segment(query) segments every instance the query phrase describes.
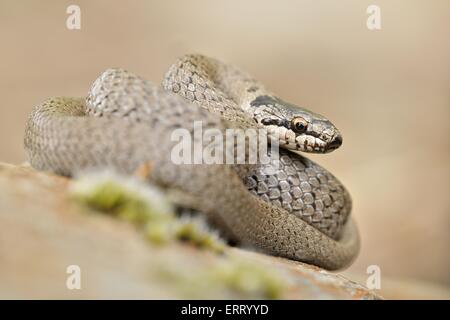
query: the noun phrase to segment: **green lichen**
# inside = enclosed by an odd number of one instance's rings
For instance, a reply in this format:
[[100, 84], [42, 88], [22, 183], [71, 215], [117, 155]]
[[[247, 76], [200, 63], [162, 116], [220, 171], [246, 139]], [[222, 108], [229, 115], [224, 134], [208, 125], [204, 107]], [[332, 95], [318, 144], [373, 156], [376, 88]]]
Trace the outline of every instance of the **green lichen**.
[[183, 241], [187, 241], [201, 248], [205, 248], [212, 251], [219, 253], [223, 253], [225, 249], [225, 244], [219, 237], [216, 233], [212, 232], [201, 219], [194, 218], [190, 217], [187, 217], [182, 220], [178, 221], [175, 233], [176, 238]]
[[246, 258], [226, 257], [227, 258], [216, 261], [211, 265], [199, 267], [186, 265], [181, 269], [178, 265], [172, 268], [166, 265], [160, 268], [161, 276], [165, 281], [172, 282], [178, 292], [189, 298], [205, 298], [205, 291], [207, 294], [206, 298], [219, 299], [226, 297], [233, 297], [239, 299], [281, 299], [288, 290], [288, 282], [286, 277], [272, 269], [266, 267]]
[[156, 245], [163, 245], [167, 244], [171, 242], [175, 239], [173, 228], [173, 223], [166, 221], [153, 221], [146, 224], [144, 228], [144, 232], [147, 239], [152, 243]]
[[245, 297], [261, 298], [266, 299], [278, 299], [282, 297], [283, 292], [285, 292], [286, 286], [285, 280], [273, 271], [253, 262], [234, 259], [234, 261], [229, 261], [218, 265], [211, 270], [211, 277], [213, 281], [221, 281], [230, 289], [239, 293]]
[[105, 172], [85, 175], [77, 179], [70, 190], [74, 199], [85, 206], [98, 212], [106, 213], [135, 224], [138, 228], [142, 229], [147, 239], [151, 242], [158, 245], [166, 244], [176, 240], [187, 241], [199, 247], [218, 252], [224, 251], [224, 243], [216, 234], [210, 231], [200, 219], [187, 217], [178, 220], [173, 209], [162, 192], [157, 188], [148, 184], [140, 182], [137, 178], [126, 178]]
[[174, 216], [173, 209], [161, 193], [157, 189], [143, 184], [131, 178], [127, 179], [109, 174], [91, 174], [80, 178], [74, 183], [71, 190], [73, 195], [76, 200], [90, 208], [100, 212], [107, 213], [138, 225], [142, 225], [150, 221], [173, 220]]

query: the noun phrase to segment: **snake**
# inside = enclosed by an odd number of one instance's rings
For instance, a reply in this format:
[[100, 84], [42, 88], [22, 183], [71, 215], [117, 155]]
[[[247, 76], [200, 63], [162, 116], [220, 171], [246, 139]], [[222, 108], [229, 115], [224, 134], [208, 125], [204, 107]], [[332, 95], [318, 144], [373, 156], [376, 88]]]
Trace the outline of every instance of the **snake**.
[[[24, 145], [29, 163], [36, 169], [70, 177], [84, 170], [110, 169], [123, 174], [135, 174], [142, 166], [149, 165], [148, 180], [166, 190], [178, 204], [200, 212], [231, 242], [269, 254], [315, 265], [330, 270], [337, 270], [348, 266], [357, 256], [360, 246], [360, 239], [356, 224], [351, 216], [352, 200], [348, 191], [336, 177], [320, 165], [305, 157], [303, 153], [328, 153], [342, 145], [342, 137], [338, 129], [326, 118], [305, 108], [284, 101], [247, 73], [237, 67], [200, 54], [187, 54], [171, 64], [160, 87], [139, 76], [120, 68], [108, 68], [94, 81], [86, 97], [53, 97], [35, 106], [28, 119], [25, 130]], [[269, 144], [279, 144], [280, 149], [267, 151], [270, 161], [263, 163], [250, 164], [190, 163], [175, 163], [171, 157], [177, 143], [172, 136], [173, 130], [182, 129], [193, 135], [194, 142], [205, 148], [209, 143], [195, 136], [195, 124], [200, 120], [203, 130], [215, 130], [225, 134], [228, 129], [264, 129], [267, 134], [265, 138]], [[236, 149], [236, 144], [228, 143], [225, 148]]]

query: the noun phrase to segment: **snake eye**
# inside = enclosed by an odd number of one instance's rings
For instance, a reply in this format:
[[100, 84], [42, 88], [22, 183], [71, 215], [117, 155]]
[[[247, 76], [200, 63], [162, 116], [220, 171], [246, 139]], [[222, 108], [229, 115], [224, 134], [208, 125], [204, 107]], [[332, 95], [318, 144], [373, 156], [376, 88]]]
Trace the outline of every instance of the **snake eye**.
[[296, 117], [291, 120], [291, 129], [297, 133], [303, 133], [306, 131], [308, 124], [308, 123], [304, 118], [300, 117]]

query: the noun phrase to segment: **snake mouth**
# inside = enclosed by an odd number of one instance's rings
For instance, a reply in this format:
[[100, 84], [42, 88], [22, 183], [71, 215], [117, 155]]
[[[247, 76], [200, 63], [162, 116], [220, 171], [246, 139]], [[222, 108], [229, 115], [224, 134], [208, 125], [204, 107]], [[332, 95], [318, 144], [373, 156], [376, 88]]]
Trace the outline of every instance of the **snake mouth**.
[[309, 135], [304, 135], [302, 136], [298, 136], [296, 140], [296, 150], [304, 152], [315, 153], [323, 153], [327, 152], [326, 146], [327, 146], [326, 142], [321, 139], [320, 138]]
[[327, 142], [320, 138], [313, 135], [305, 134], [296, 134], [291, 130], [289, 130], [283, 127], [271, 126], [267, 126], [269, 140], [271, 143], [275, 143], [285, 149], [288, 149], [292, 151], [296, 151], [312, 153], [323, 153], [327, 152]]
[[280, 132], [279, 128], [274, 128], [268, 132], [269, 139], [271, 143], [275, 143], [279, 144], [282, 148], [288, 149], [292, 151], [296, 151], [312, 153], [328, 153], [333, 151], [337, 149], [342, 145], [343, 141], [342, 137], [338, 133], [332, 138], [324, 137], [328, 139], [323, 139], [323, 135], [307, 134], [296, 135], [289, 132]]

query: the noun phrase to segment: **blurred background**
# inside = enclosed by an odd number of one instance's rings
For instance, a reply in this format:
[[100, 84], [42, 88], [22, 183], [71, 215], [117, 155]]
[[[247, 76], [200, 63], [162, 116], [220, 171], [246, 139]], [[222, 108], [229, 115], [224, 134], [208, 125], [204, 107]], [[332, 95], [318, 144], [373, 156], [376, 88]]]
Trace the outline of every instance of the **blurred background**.
[[[23, 147], [23, 135], [26, 119], [33, 106], [51, 96], [84, 96], [95, 78], [107, 67], [121, 67], [143, 76], [155, 83], [160, 83], [166, 70], [177, 57], [189, 52], [205, 54], [239, 66], [252, 74], [283, 99], [311, 109], [328, 117], [340, 128], [344, 138], [344, 145], [334, 153], [311, 157], [336, 175], [348, 188], [354, 199], [353, 214], [359, 225], [362, 241], [361, 254], [346, 274], [364, 276], [369, 265], [380, 265], [383, 280], [423, 282], [450, 287], [450, 214], [450, 155], [449, 150], [450, 138], [450, 2], [445, 0], [423, 1], [419, 0], [377, 1], [352, 0], [270, 1], [253, 0], [127, 1], [24, 1], [0, 0], [0, 161], [14, 163], [26, 162]], [[67, 30], [66, 25], [66, 7], [75, 3], [81, 7], [81, 30]], [[366, 29], [367, 7], [376, 3], [381, 9], [381, 30], [373, 31]]]

